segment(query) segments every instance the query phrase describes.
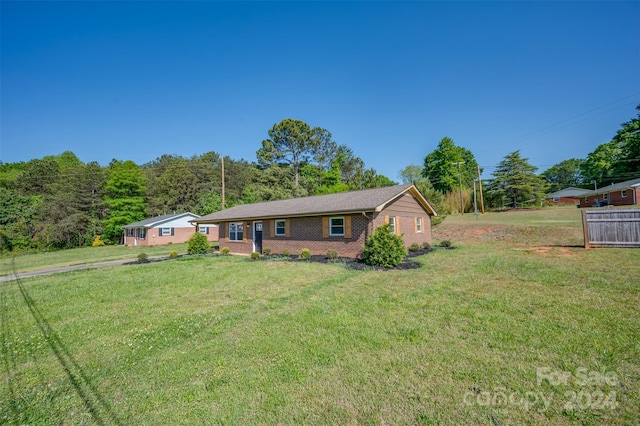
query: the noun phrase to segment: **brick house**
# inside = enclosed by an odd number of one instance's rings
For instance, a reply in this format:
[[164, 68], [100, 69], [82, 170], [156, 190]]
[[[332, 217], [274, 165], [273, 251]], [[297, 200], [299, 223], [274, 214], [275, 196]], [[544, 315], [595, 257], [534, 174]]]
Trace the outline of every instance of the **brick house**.
[[546, 198], [549, 202], [555, 205], [565, 204], [569, 204], [578, 205], [580, 202], [580, 198], [586, 193], [590, 191], [582, 188], [571, 187], [566, 188], [547, 195]]
[[431, 243], [431, 217], [438, 215], [414, 184], [396, 186], [251, 204], [237, 206], [192, 220], [196, 225], [219, 224], [220, 247], [228, 247], [232, 253], [262, 252], [264, 248], [270, 248], [272, 253], [277, 254], [287, 250], [292, 254], [298, 254], [307, 247], [313, 255], [325, 255], [330, 248], [336, 250], [341, 257], [361, 257], [366, 238], [375, 228], [384, 223], [389, 223], [397, 234], [404, 236], [405, 245]]
[[124, 244], [132, 246], [150, 246], [183, 243], [187, 241], [196, 231], [207, 235], [209, 241], [218, 241], [218, 225], [204, 224], [196, 228], [191, 222], [201, 216], [188, 212], [187, 213], [163, 215], [147, 219], [121, 227], [124, 231]]
[[591, 207], [611, 205], [613, 206], [636, 205], [640, 203], [640, 178], [626, 181], [615, 184], [608, 185], [598, 189], [597, 191], [593, 190], [585, 192], [580, 199], [580, 207]]

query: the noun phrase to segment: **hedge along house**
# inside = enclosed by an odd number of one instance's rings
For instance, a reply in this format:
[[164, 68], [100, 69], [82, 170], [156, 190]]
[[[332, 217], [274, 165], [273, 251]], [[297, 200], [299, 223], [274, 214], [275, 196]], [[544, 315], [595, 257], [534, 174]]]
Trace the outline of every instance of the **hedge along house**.
[[315, 255], [325, 255], [329, 249], [336, 250], [341, 257], [358, 257], [362, 255], [365, 240], [375, 228], [388, 222], [396, 233], [404, 235], [405, 246], [432, 242], [431, 217], [438, 215], [425, 198], [413, 184], [267, 202], [237, 206], [192, 220], [196, 225], [219, 224], [220, 247], [228, 247], [232, 253], [263, 252], [263, 248], [270, 248], [275, 255], [287, 250], [292, 254], [298, 254], [306, 247]]
[[216, 225], [204, 224], [196, 228], [191, 222], [201, 216], [188, 212], [187, 213], [163, 215], [133, 223], [122, 227], [124, 231], [124, 244], [131, 246], [148, 246], [184, 243], [196, 232], [200, 232], [207, 235], [209, 241], [218, 241], [218, 228]]
[[595, 191], [587, 191], [580, 197], [580, 207], [584, 207], [613, 206], [636, 205], [640, 203], [640, 178], [630, 180], [602, 187]]

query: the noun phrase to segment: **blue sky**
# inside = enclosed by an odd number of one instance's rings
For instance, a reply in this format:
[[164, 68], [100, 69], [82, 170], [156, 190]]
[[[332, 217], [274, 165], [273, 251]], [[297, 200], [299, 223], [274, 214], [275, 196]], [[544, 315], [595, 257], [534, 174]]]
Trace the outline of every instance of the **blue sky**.
[[105, 166], [113, 158], [144, 164], [165, 153], [187, 156], [213, 151], [252, 162], [268, 129], [283, 118], [296, 118], [331, 131], [336, 142], [350, 146], [366, 165], [393, 179], [408, 164], [420, 164], [444, 135], [473, 152], [488, 177], [502, 157], [518, 148], [541, 171], [567, 158], [584, 157], [598, 145], [611, 139], [621, 124], [635, 116], [640, 99], [640, 2], [293, 2], [197, 2], [1, 1], [1, 100], [0, 162], [22, 161], [71, 150], [84, 162], [96, 161]]

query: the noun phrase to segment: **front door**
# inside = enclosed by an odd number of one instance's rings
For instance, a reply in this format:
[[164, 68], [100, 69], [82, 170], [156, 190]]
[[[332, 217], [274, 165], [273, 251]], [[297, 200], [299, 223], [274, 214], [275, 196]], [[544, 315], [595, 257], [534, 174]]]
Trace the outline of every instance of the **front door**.
[[258, 253], [262, 253], [262, 222], [254, 222], [254, 230], [253, 234], [254, 238], [253, 237], [254, 243], [254, 251]]

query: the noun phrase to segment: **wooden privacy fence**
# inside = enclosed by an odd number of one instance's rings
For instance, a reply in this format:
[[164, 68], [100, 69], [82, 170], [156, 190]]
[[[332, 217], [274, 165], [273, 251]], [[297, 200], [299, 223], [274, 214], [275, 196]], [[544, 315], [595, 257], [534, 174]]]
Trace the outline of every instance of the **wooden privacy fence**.
[[582, 210], [584, 238], [585, 248], [596, 247], [640, 247], [640, 208], [630, 209], [610, 209], [609, 208], [594, 210]]

